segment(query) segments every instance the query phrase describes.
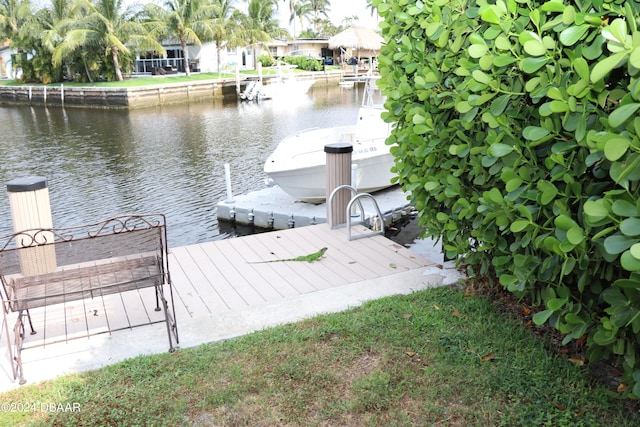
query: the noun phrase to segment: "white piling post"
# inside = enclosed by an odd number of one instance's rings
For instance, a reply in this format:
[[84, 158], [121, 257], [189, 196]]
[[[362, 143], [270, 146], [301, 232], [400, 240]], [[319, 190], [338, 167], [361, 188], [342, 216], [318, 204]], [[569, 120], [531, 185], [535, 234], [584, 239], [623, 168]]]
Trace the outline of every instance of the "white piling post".
[[[14, 232], [40, 228], [52, 228], [52, 219], [47, 181], [45, 177], [35, 176], [15, 179], [7, 183], [7, 188]], [[31, 246], [35, 243], [44, 246], [38, 246], [20, 251], [20, 261], [23, 275], [34, 275], [43, 274], [55, 271], [56, 265], [55, 249], [53, 245], [42, 245], [48, 243], [52, 243], [54, 238], [53, 233], [45, 232], [35, 236], [31, 233], [33, 240], [25, 239], [18, 239], [16, 245]]]
[[[357, 171], [358, 169], [357, 164], [352, 164], [351, 167], [351, 183], [350, 185], [357, 190]], [[352, 217], [357, 216], [359, 216], [357, 207], [355, 203], [352, 206], [351, 211], [350, 213]]]
[[357, 164], [352, 164], [351, 167], [351, 181], [350, 185], [356, 189], [357, 191], [357, 171], [358, 169]]
[[64, 106], [64, 86], [62, 83], [60, 86], [60, 93], [61, 105]]
[[235, 69], [236, 89], [236, 93], [239, 95], [241, 91], [240, 80], [240, 67], [239, 63], [236, 63]]
[[234, 201], [231, 184], [231, 180], [230, 165], [229, 163], [225, 163], [224, 165], [225, 177], [226, 189], [227, 199], [224, 201], [227, 203], [233, 203]]

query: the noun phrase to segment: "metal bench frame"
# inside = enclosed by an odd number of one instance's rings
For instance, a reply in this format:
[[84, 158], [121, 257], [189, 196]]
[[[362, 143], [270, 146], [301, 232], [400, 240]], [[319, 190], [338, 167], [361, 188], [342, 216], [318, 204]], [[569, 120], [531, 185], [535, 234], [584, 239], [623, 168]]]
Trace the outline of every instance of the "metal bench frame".
[[[0, 238], [0, 274], [4, 327], [0, 334], [5, 333], [13, 372], [14, 380], [19, 378], [20, 384], [25, 383], [21, 354], [25, 344], [25, 320], [29, 324], [31, 336], [36, 334], [29, 310], [120, 293], [155, 287], [155, 311], [163, 311], [164, 319], [133, 325], [121, 329], [125, 329], [157, 323], [166, 323], [170, 352], [179, 343], [172, 286], [168, 263], [168, 249], [166, 241], [166, 218], [161, 214], [115, 216], [97, 223], [65, 228], [49, 228], [25, 230]], [[87, 327], [87, 334], [76, 337], [65, 336], [61, 341], [117, 331], [107, 324], [107, 329], [92, 333]], [[8, 314], [17, 311], [17, 319], [13, 331], [13, 341], [10, 336]], [[85, 309], [84, 315], [86, 323], [89, 315]], [[170, 304], [165, 296], [168, 290]]]

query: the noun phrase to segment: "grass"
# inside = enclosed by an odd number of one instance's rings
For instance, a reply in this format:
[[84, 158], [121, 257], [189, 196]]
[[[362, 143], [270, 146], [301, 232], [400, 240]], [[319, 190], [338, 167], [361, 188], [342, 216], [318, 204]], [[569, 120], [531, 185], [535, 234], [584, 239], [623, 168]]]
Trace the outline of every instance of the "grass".
[[[69, 82], [62, 83], [65, 87], [136, 87], [172, 83], [180, 83], [196, 81], [220, 79], [225, 78], [234, 78], [236, 74], [230, 73], [194, 73], [189, 76], [183, 75], [173, 75], [154, 77], [144, 77], [125, 79], [124, 81], [96, 82], [91, 83]], [[41, 84], [31, 83], [19, 83], [14, 80], [5, 80], [0, 83], [5, 86], [41, 86]], [[59, 87], [61, 83], [51, 83], [47, 86]]]
[[108, 426], [159, 425], [175, 426], [186, 425], [286, 425], [297, 426], [344, 425], [535, 426], [563, 426], [640, 425], [640, 418], [608, 391], [593, 383], [585, 367], [573, 365], [567, 358], [552, 352], [519, 320], [495, 308], [489, 300], [454, 289], [443, 288], [387, 298], [341, 313], [326, 315], [234, 339], [167, 354], [139, 357], [96, 371], [64, 377], [39, 384], [27, 385], [0, 395], [0, 402], [46, 402], [81, 405], [78, 412], [47, 413], [39, 411], [23, 413], [0, 413], [0, 425]]
[[[189, 76], [183, 75], [167, 75], [155, 77], [143, 77], [129, 78], [122, 81], [98, 82], [89, 83], [69, 82], [62, 83], [66, 87], [137, 87], [162, 84], [175, 83], [180, 83], [207, 80], [224, 79], [235, 78], [235, 72], [223, 72], [219, 73], [215, 72], [201, 73], [193, 73]], [[41, 86], [41, 84], [35, 83], [19, 83], [14, 80], [0, 80], [0, 85], [7, 86]], [[277, 69], [268, 69], [264, 68], [262, 74], [265, 76], [278, 75]], [[239, 73], [244, 76], [256, 76], [259, 74], [254, 70], [243, 70]], [[58, 87], [61, 83], [52, 83], [46, 86]], [[304, 73], [304, 70], [294, 70], [295, 73]], [[332, 69], [341, 69], [338, 67], [332, 67]]]

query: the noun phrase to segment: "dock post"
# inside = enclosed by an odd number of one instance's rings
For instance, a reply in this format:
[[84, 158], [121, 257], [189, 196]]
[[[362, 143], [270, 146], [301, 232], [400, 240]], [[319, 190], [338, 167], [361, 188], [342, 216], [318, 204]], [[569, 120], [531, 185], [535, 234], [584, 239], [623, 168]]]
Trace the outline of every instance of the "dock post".
[[351, 178], [352, 170], [351, 166], [352, 160], [353, 145], [346, 143], [325, 144], [324, 150], [326, 154], [326, 182], [327, 218], [331, 218], [331, 222], [330, 227], [340, 224], [346, 223], [346, 208], [351, 198], [351, 192], [347, 189], [339, 191], [334, 197], [332, 205], [328, 203], [330, 196], [334, 189], [342, 185], [351, 185]]
[[239, 63], [237, 63], [235, 69], [235, 76], [236, 90], [236, 94], [239, 96], [241, 92], [240, 79], [240, 68]]
[[234, 203], [234, 201], [231, 183], [231, 179], [230, 164], [225, 162], [224, 167], [225, 177], [226, 191], [227, 199], [226, 197], [225, 203]]
[[[358, 183], [357, 176], [357, 170], [358, 168], [356, 164], [352, 164], [351, 167], [351, 186], [355, 189], [357, 190], [357, 181]], [[350, 214], [352, 217], [358, 215], [357, 208], [358, 207], [354, 204], [352, 207]]]
[[[7, 183], [7, 188], [14, 232], [18, 232], [38, 228], [53, 228], [48, 186], [46, 178], [38, 176], [27, 177], [15, 179]], [[20, 258], [21, 269], [24, 275], [30, 275], [45, 274], [56, 270], [55, 248], [52, 244], [44, 246], [37, 246], [20, 252]], [[52, 243], [54, 238], [53, 233], [47, 231], [36, 235], [30, 232], [31, 240], [27, 239], [18, 240], [16, 244], [24, 246], [31, 246], [35, 244]]]

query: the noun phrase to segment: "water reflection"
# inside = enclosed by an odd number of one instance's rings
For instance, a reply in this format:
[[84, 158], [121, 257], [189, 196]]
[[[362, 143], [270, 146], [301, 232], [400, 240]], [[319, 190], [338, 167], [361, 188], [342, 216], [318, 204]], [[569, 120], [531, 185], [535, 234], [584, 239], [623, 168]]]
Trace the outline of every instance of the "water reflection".
[[[0, 134], [0, 178], [3, 184], [18, 177], [40, 175], [48, 178], [54, 226], [67, 226], [130, 212], [162, 212], [168, 216], [170, 246], [181, 245], [211, 240], [219, 235], [214, 205], [225, 196], [223, 165], [230, 162], [232, 171], [232, 185], [235, 193], [243, 193], [263, 187], [262, 163], [281, 138], [289, 134], [312, 127], [337, 126], [355, 123], [362, 91], [339, 88], [336, 84], [324, 85], [317, 83], [308, 95], [295, 99], [278, 99], [254, 103], [226, 105], [208, 102], [126, 111], [32, 107], [0, 107], [2, 130]], [[6, 193], [0, 199], [0, 235], [13, 232]]]

